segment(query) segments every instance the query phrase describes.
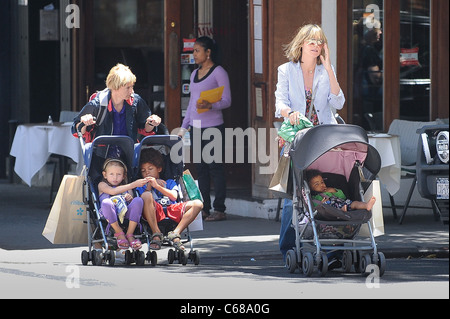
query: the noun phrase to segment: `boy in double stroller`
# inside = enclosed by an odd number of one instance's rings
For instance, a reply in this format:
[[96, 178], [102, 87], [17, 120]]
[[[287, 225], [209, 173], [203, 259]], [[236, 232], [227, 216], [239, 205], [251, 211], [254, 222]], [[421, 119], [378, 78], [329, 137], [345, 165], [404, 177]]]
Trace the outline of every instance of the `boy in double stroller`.
[[194, 200], [177, 203], [178, 193], [178, 187], [176, 182], [172, 179], [164, 180], [160, 179], [160, 174], [164, 168], [164, 160], [160, 152], [152, 148], [149, 148], [142, 151], [140, 162], [140, 170], [142, 177], [148, 180], [148, 183], [142, 187], [138, 187], [137, 190], [144, 202], [143, 215], [150, 227], [152, 232], [152, 236], [150, 244], [151, 249], [156, 250], [160, 250], [164, 237], [164, 235], [157, 224], [167, 217], [177, 223], [175, 229], [167, 234], [167, 238], [171, 243], [175, 249], [184, 251], [185, 249], [182, 243], [180, 234], [192, 223], [203, 208], [203, 203], [199, 200]]

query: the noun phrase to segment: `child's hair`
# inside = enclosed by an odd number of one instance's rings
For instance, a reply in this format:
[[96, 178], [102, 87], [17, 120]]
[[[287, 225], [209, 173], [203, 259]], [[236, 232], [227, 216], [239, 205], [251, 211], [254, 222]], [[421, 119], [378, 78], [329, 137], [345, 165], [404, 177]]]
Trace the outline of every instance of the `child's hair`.
[[317, 176], [322, 176], [322, 172], [316, 169], [309, 169], [311, 170], [306, 170], [304, 174], [304, 177], [308, 184], [309, 184], [312, 179]]
[[103, 169], [102, 171], [105, 172], [109, 166], [118, 166], [123, 168], [124, 170], [124, 177], [125, 177], [121, 184], [123, 184], [123, 185], [127, 183], [127, 167], [123, 161], [119, 159], [113, 158], [109, 158], [104, 162]]
[[140, 165], [144, 163], [148, 163], [152, 164], [158, 168], [164, 169], [164, 160], [162, 155], [160, 152], [153, 148], [147, 148], [149, 149], [144, 149], [141, 154]]

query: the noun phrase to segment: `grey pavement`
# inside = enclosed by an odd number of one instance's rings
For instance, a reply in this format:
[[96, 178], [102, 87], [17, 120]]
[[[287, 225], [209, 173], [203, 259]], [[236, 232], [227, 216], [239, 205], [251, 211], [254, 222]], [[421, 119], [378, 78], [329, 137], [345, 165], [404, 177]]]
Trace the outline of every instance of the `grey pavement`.
[[[238, 212], [229, 211], [228, 220], [217, 222], [204, 222], [204, 231], [192, 232], [194, 248], [199, 250], [202, 260], [206, 258], [282, 258], [278, 248], [280, 222], [265, 219], [251, 218], [238, 216]], [[31, 187], [21, 184], [10, 184], [5, 180], [0, 180], [0, 200], [2, 204], [0, 208], [0, 252], [4, 250], [9, 251], [73, 248], [78, 246], [69, 246], [53, 245], [41, 235], [51, 208], [49, 201], [49, 188], [43, 187]], [[435, 221], [431, 209], [423, 209], [411, 208], [401, 226], [392, 217], [390, 208], [384, 208], [385, 235], [376, 237], [378, 249], [384, 253], [387, 258], [426, 257], [448, 258], [449, 234], [448, 225], [444, 225], [439, 221]], [[397, 213], [402, 213], [398, 208]], [[242, 206], [248, 207], [248, 203]]]

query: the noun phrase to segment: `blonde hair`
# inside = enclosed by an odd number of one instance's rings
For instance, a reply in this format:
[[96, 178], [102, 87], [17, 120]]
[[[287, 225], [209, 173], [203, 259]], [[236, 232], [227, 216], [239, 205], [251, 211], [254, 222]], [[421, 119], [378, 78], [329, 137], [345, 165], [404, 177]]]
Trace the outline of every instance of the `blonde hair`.
[[113, 90], [117, 90], [129, 84], [135, 84], [136, 80], [136, 76], [132, 73], [129, 67], [119, 63], [114, 67], [110, 71], [106, 80], [106, 85], [108, 89]]
[[[327, 39], [321, 27], [315, 24], [309, 24], [299, 28], [295, 36], [289, 44], [283, 46], [284, 52], [286, 57], [291, 61], [296, 63], [301, 62], [302, 54], [302, 47], [306, 41], [314, 39], [323, 41], [324, 44], [328, 44]], [[317, 63], [318, 65], [322, 64], [320, 56], [317, 59]], [[321, 54], [322, 56], [324, 52], [323, 46]]]

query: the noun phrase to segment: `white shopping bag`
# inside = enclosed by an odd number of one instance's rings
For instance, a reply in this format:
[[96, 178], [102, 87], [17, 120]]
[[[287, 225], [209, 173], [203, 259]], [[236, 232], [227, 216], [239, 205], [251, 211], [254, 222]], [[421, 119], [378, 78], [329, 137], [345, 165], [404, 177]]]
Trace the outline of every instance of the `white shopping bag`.
[[[369, 221], [371, 225], [374, 237], [377, 237], [385, 234], [384, 229], [384, 223], [382, 207], [382, 201], [380, 188], [380, 184], [378, 180], [374, 180], [370, 186], [367, 190], [364, 195], [364, 201], [366, 202], [373, 196], [377, 199], [372, 209], [372, 217], [370, 221]], [[359, 235], [365, 237], [370, 237], [370, 233], [367, 224], [362, 225], [360, 230]]]

